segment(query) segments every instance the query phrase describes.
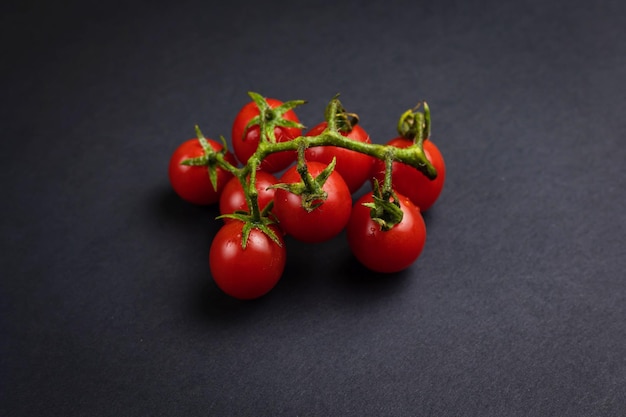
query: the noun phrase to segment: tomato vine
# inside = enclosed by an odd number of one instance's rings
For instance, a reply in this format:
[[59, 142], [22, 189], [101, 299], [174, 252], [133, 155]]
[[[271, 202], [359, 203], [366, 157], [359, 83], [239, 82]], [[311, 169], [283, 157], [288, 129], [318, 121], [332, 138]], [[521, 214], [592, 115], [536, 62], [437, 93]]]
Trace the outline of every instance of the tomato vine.
[[[250, 212], [248, 217], [237, 216], [242, 220], [249, 222], [258, 228], [265, 224], [266, 214], [261, 212], [258, 203], [258, 192], [255, 186], [256, 180], [256, 173], [263, 160], [273, 153], [288, 151], [297, 151], [297, 165], [303, 182], [295, 186], [285, 186], [292, 192], [299, 193], [305, 196], [304, 203], [325, 198], [320, 186], [324, 181], [313, 181], [306, 168], [304, 152], [308, 147], [333, 146], [347, 149], [374, 157], [384, 161], [386, 166], [385, 179], [381, 189], [381, 198], [386, 201], [392, 196], [391, 167], [392, 162], [401, 162], [417, 169], [430, 179], [436, 178], [438, 172], [426, 157], [423, 150], [423, 140], [430, 134], [430, 113], [427, 105], [424, 101], [424, 113], [418, 113], [413, 109], [404, 113], [400, 120], [398, 130], [404, 132], [415, 132], [417, 139], [411, 147], [399, 148], [381, 144], [359, 142], [348, 139], [339, 133], [338, 126], [354, 115], [346, 112], [337, 96], [330, 101], [325, 112], [327, 127], [321, 134], [314, 136], [300, 136], [288, 142], [276, 142], [273, 129], [278, 126], [305, 127], [297, 123], [281, 118], [285, 111], [306, 103], [303, 99], [286, 102], [278, 108], [272, 110], [262, 95], [250, 91], [250, 96], [260, 109], [260, 115], [250, 120], [248, 128], [256, 124], [260, 126], [261, 138], [256, 151], [243, 166], [237, 167], [227, 160], [223, 151], [217, 152], [203, 145], [207, 156], [203, 159], [209, 161], [208, 166], [209, 174], [215, 187], [216, 168], [225, 169], [239, 179], [244, 187], [247, 201]], [[196, 132], [200, 141], [206, 140], [196, 125]], [[332, 172], [335, 164], [330, 164], [324, 178]], [[221, 137], [225, 149], [227, 149], [225, 139]], [[190, 160], [185, 164], [194, 164], [196, 160]], [[269, 235], [274, 235], [270, 230]]]
[[[412, 197], [411, 185], [402, 185], [402, 179], [410, 174], [396, 174], [397, 169], [407, 169], [422, 182], [434, 182], [441, 175], [428, 205], [432, 204], [440, 192], [445, 171], [442, 159], [433, 163], [434, 145], [430, 144], [431, 122], [430, 108], [425, 101], [403, 113], [397, 122], [397, 130], [402, 143], [372, 143], [368, 137], [356, 140], [348, 136], [359, 122], [358, 115], [347, 112], [337, 95], [330, 100], [324, 111], [324, 121], [306, 134], [293, 110], [306, 103], [304, 100], [280, 101], [264, 97], [255, 92], [248, 92], [251, 102], [242, 109], [233, 128], [232, 142], [235, 149], [235, 156], [228, 148], [226, 139], [221, 135], [221, 144], [206, 138], [196, 124], [195, 131], [202, 152], [195, 151], [189, 158], [170, 161], [170, 178], [176, 191], [191, 171], [198, 178], [198, 169], [205, 169], [214, 193], [218, 195], [228, 178], [235, 177], [241, 185], [247, 209], [222, 214], [219, 218], [233, 219], [238, 226], [227, 223], [232, 233], [237, 233], [241, 250], [245, 252], [254, 230], [253, 253], [259, 254], [266, 250], [282, 258], [275, 264], [284, 266], [284, 251], [273, 251], [260, 239], [257, 229], [277, 247], [284, 247], [284, 232], [276, 211], [289, 218], [296, 208], [284, 209], [287, 199], [270, 201], [260, 208], [256, 174], [268, 166], [267, 160], [275, 154], [295, 155], [295, 166], [285, 172], [284, 179], [291, 170], [290, 181], [280, 181], [270, 186], [279, 195], [296, 195], [302, 211], [295, 223], [311, 220], [330, 223], [329, 217], [314, 218], [315, 212], [324, 205], [331, 206], [329, 193], [340, 187], [343, 201], [360, 185], [359, 176], [348, 185], [336, 171], [336, 155], [324, 164], [307, 160], [308, 150], [320, 147], [340, 148], [373, 158], [371, 179], [372, 190], [367, 197], [359, 199], [359, 214], [350, 215], [351, 202], [339, 217], [343, 223], [334, 226], [336, 230], [326, 235], [303, 237], [303, 241], [315, 242], [333, 236], [348, 225], [350, 244], [358, 259], [376, 271], [390, 272], [405, 268], [418, 256], [425, 239], [425, 232], [419, 206]], [[370, 251], [361, 243], [366, 241], [374, 242], [371, 233], [371, 222], [377, 225], [383, 235], [393, 230], [411, 230], [412, 236], [419, 240], [408, 258], [396, 265], [384, 266], [384, 261], [372, 263], [368, 260]], [[230, 279], [248, 281], [239, 275], [228, 274], [228, 268], [213, 267], [219, 262], [220, 250], [211, 248], [211, 268], [219, 271], [219, 280], [222, 284]], [[376, 242], [368, 245], [374, 247], [390, 239], [377, 238]], [[272, 286], [280, 275], [272, 271]], [[232, 242], [232, 238], [226, 239], [220, 231], [220, 241]], [[282, 161], [270, 166], [273, 170], [282, 165]], [[369, 209], [368, 216], [363, 216], [363, 208]], [[312, 230], [320, 225], [314, 224], [308, 229]], [[361, 136], [366, 134], [359, 126]], [[294, 182], [294, 169], [298, 176]]]

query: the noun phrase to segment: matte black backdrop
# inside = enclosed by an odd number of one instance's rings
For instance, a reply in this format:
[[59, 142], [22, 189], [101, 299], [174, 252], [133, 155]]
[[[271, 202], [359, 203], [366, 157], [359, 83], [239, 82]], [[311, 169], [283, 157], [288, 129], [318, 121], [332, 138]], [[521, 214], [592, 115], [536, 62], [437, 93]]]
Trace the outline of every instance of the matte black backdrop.
[[[12, 416], [626, 416], [626, 206], [626, 33], [624, 29], [625, 1], [384, 1], [274, 1], [265, 2], [117, 2], [3, 5], [2, 17], [2, 138], [1, 143], [2, 239], [0, 299], [0, 415]], [[403, 274], [387, 277], [372, 276], [354, 262], [343, 236], [323, 245], [309, 246], [289, 241], [289, 260], [283, 281], [267, 296], [254, 302], [237, 302], [221, 294], [210, 278], [207, 259], [209, 244], [218, 227], [215, 209], [197, 208], [181, 202], [170, 189], [166, 172], [169, 155], [180, 142], [192, 137], [195, 122], [211, 137], [228, 136], [235, 113], [248, 100], [249, 89], [275, 98], [309, 100], [298, 114], [308, 127], [321, 120], [326, 102], [337, 92], [348, 109], [360, 114], [363, 126], [380, 144], [394, 135], [397, 116], [423, 99], [432, 107], [433, 136], [447, 160], [448, 179], [438, 204], [425, 216], [429, 238], [420, 260]]]

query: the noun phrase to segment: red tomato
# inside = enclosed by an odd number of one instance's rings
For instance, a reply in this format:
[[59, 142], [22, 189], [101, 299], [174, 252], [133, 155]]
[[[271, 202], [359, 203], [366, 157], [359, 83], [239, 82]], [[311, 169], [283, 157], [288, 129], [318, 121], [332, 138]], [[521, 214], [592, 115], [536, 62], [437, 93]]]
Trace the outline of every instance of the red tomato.
[[[246, 132], [246, 126], [251, 119], [259, 115], [259, 110], [255, 102], [251, 101], [242, 107], [235, 119], [232, 129], [232, 141], [234, 153], [239, 161], [245, 164], [248, 160], [256, 151], [260, 138], [260, 130], [258, 125], [252, 125]], [[260, 168], [268, 172], [272, 173], [280, 171], [286, 168], [296, 160], [296, 154], [294, 151], [287, 151], [270, 154], [262, 161]], [[303, 131], [299, 128], [281, 127], [276, 127], [274, 131], [277, 142], [283, 142], [291, 140], [301, 135]], [[288, 110], [283, 116], [283, 118], [299, 123], [299, 119], [293, 110]], [[281, 101], [271, 98], [265, 98], [271, 108], [275, 108], [282, 104]]]
[[[350, 191], [339, 173], [334, 170], [324, 184], [323, 189], [328, 195], [321, 205], [309, 212], [302, 208], [302, 200], [300, 196], [283, 189], [276, 189], [274, 200], [273, 214], [277, 217], [281, 230], [298, 240], [309, 243], [314, 243], [328, 240], [341, 232], [349, 220], [352, 202]], [[294, 165], [286, 171], [280, 179], [278, 183], [296, 183], [302, 181]], [[307, 162], [308, 171], [315, 179], [327, 166], [318, 162]]]
[[400, 271], [410, 266], [420, 255], [425, 244], [426, 236], [426, 229], [424, 221], [419, 210], [408, 198], [398, 194], [398, 198], [403, 214], [402, 221], [389, 230], [383, 231], [380, 225], [370, 218], [370, 208], [362, 205], [373, 201], [372, 191], [362, 196], [355, 204], [347, 228], [347, 239], [351, 250], [359, 262], [372, 271], [384, 273], [391, 273]]
[[[203, 156], [205, 153], [198, 139], [190, 139], [179, 146], [174, 152], [170, 160], [168, 172], [171, 185], [177, 194], [184, 200], [197, 205], [209, 205], [217, 202], [224, 186], [233, 176], [231, 173], [220, 168], [217, 169], [217, 190], [212, 187], [207, 166], [189, 166], [181, 164], [184, 160]], [[222, 144], [218, 142], [207, 138], [207, 141], [214, 150], [218, 151], [223, 148]], [[230, 163], [234, 165], [237, 163], [233, 153], [227, 152], [224, 158]]]
[[213, 239], [210, 249], [209, 256], [210, 270], [215, 283], [224, 293], [235, 298], [245, 300], [258, 298], [269, 292], [279, 281], [283, 273], [286, 261], [286, 251], [282, 235], [275, 226], [269, 226], [274, 232], [281, 243], [281, 246], [275, 242], [261, 230], [254, 228], [250, 232], [246, 248], [242, 249], [242, 232], [244, 223], [240, 221], [227, 222], [218, 232]]
[[[221, 214], [231, 214], [237, 211], [243, 211], [248, 212], [249, 209], [246, 200], [245, 194], [242, 186], [238, 178], [234, 177], [226, 184], [220, 197], [219, 204]], [[274, 198], [275, 189], [269, 187], [276, 184], [278, 180], [274, 175], [264, 171], [256, 171], [256, 188], [258, 192], [258, 199], [259, 209], [262, 211]], [[227, 222], [234, 220], [225, 216], [224, 221]]]
[[[423, 143], [424, 152], [427, 158], [437, 170], [437, 177], [432, 181], [417, 169], [408, 165], [398, 162], [394, 162], [392, 168], [392, 181], [393, 189], [399, 193], [407, 197], [424, 212], [430, 208], [436, 201], [441, 193], [444, 185], [446, 173], [444, 160], [439, 150], [433, 142], [427, 139]], [[377, 160], [374, 165], [373, 177], [377, 179], [381, 185], [384, 179], [385, 166], [383, 160]], [[400, 148], [405, 148], [413, 144], [412, 140], [400, 137], [390, 140], [387, 144]]]
[[[348, 186], [351, 193], [355, 192], [369, 179], [372, 168], [376, 158], [371, 157], [365, 154], [339, 147], [331, 146], [325, 146], [323, 147], [313, 147], [306, 150], [305, 154], [307, 161], [315, 161], [328, 164], [336, 157], [336, 165], [335, 169], [342, 177]], [[371, 139], [364, 129], [359, 125], [355, 125], [349, 133], [341, 132], [342, 135], [353, 140], [366, 143], [371, 143]], [[322, 122], [310, 130], [306, 136], [316, 136], [322, 133], [327, 127], [327, 122]]]

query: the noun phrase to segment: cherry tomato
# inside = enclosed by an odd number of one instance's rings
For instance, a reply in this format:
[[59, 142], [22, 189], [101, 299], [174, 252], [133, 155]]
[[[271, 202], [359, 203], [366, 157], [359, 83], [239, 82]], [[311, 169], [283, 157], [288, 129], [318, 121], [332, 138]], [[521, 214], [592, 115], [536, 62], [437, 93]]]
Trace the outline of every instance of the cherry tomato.
[[407, 197], [397, 194], [399, 203], [403, 213], [402, 221], [387, 231], [383, 231], [380, 225], [370, 218], [370, 208], [362, 205], [373, 201], [372, 191], [361, 197], [355, 204], [346, 231], [347, 237], [350, 249], [359, 262], [372, 271], [384, 273], [391, 273], [400, 271], [410, 266], [420, 255], [425, 244], [426, 236], [426, 227], [419, 209]]
[[[445, 182], [446, 170], [444, 160], [441, 153], [435, 144], [429, 140], [425, 140], [423, 143], [424, 152], [427, 158], [437, 170], [437, 177], [432, 181], [417, 169], [408, 165], [398, 162], [394, 162], [392, 166], [392, 186], [397, 192], [406, 196], [424, 212], [430, 208], [436, 201], [441, 193]], [[375, 160], [373, 175], [381, 185], [384, 179], [385, 166], [383, 160]], [[413, 144], [413, 141], [400, 137], [390, 140], [387, 144], [395, 147], [404, 148]]]
[[[208, 205], [216, 203], [225, 185], [233, 176], [231, 173], [220, 168], [217, 169], [217, 189], [214, 189], [211, 183], [207, 166], [189, 166], [180, 164], [185, 160], [203, 156], [205, 153], [198, 139], [194, 138], [184, 142], [175, 150], [170, 160], [169, 165], [168, 173], [171, 185], [177, 194], [184, 200], [197, 205]], [[218, 142], [207, 138], [206, 140], [214, 150], [219, 151], [223, 148], [222, 144]], [[233, 153], [227, 152], [224, 158], [230, 163], [234, 165], [237, 163]]]
[[[248, 212], [248, 207], [243, 187], [239, 179], [234, 177], [226, 184], [220, 197], [219, 204], [221, 215], [234, 213], [237, 211], [243, 211]], [[264, 171], [256, 171], [256, 188], [258, 192], [258, 204], [261, 211], [273, 200], [275, 191], [274, 189], [269, 187], [276, 184], [278, 180], [274, 175]], [[224, 222], [232, 221], [232, 218], [225, 217]]]
[[[342, 177], [348, 186], [351, 193], [355, 192], [369, 179], [372, 168], [376, 158], [358, 152], [335, 146], [324, 146], [322, 147], [313, 147], [306, 150], [305, 155], [307, 160], [320, 162], [328, 164], [336, 157], [336, 165], [335, 169]], [[341, 132], [343, 136], [356, 141], [367, 143], [371, 143], [370, 137], [362, 127], [357, 123], [350, 132]], [[322, 133], [327, 127], [327, 122], [322, 122], [308, 131], [307, 136], [316, 136]]]
[[[258, 125], [252, 125], [246, 132], [246, 126], [251, 119], [259, 115], [259, 109], [254, 101], [250, 101], [240, 109], [236, 117], [232, 129], [232, 141], [234, 153], [239, 161], [245, 164], [257, 149], [260, 138], [260, 130]], [[261, 163], [260, 168], [265, 171], [272, 173], [280, 171], [286, 168], [296, 160], [296, 154], [293, 150], [270, 154]], [[301, 135], [303, 131], [299, 128], [285, 127], [276, 127], [274, 131], [277, 142], [283, 142], [291, 140]], [[299, 123], [299, 119], [293, 110], [288, 110], [283, 116], [283, 118]], [[265, 98], [271, 108], [275, 108], [283, 103], [279, 100], [271, 98]]]
[[242, 248], [242, 234], [244, 223], [240, 221], [233, 221], [223, 225], [213, 239], [209, 254], [209, 263], [212, 276], [217, 286], [226, 294], [237, 299], [248, 300], [258, 298], [268, 293], [279, 281], [285, 268], [286, 258], [286, 251], [282, 235], [275, 226], [269, 226], [274, 232], [281, 244], [279, 245], [263, 232], [257, 228], [253, 228], [249, 235], [246, 248]]
[[[279, 188], [275, 191], [273, 213], [278, 219], [280, 227], [284, 232], [303, 242], [312, 243], [326, 241], [340, 233], [345, 228], [350, 216], [352, 201], [350, 192], [345, 182], [339, 173], [333, 171], [322, 187], [327, 194], [326, 200], [313, 210], [309, 212], [302, 207], [302, 200], [301, 196]], [[302, 180], [295, 166], [291, 166], [280, 178], [279, 183], [296, 183]], [[315, 179], [327, 166], [318, 162], [307, 162], [308, 171]]]

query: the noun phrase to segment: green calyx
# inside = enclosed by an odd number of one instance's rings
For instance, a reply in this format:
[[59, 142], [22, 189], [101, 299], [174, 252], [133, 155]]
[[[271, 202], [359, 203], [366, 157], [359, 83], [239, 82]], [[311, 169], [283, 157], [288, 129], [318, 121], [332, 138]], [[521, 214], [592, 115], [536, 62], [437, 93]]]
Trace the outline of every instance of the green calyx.
[[423, 112], [418, 112], [421, 103], [413, 108], [406, 111], [402, 114], [398, 122], [397, 129], [398, 132], [401, 137], [412, 140], [416, 143], [420, 144], [425, 140], [430, 139], [431, 127], [430, 109], [427, 103], [423, 101]]
[[249, 238], [250, 232], [254, 229], [258, 229], [266, 235], [279, 246], [282, 246], [282, 243], [270, 225], [275, 224], [273, 220], [266, 216], [262, 217], [258, 220], [255, 220], [252, 216], [245, 212], [235, 212], [235, 213], [218, 216], [217, 219], [231, 218], [232, 219], [243, 222], [242, 235], [242, 247], [245, 251]]
[[272, 186], [272, 188], [285, 190], [301, 197], [301, 207], [308, 212], [311, 212], [323, 204], [329, 194], [322, 188], [334, 170], [336, 163], [336, 158], [335, 158], [314, 178], [309, 171], [304, 158], [304, 146], [298, 147], [298, 162], [296, 168], [301, 178], [301, 182], [291, 183], [282, 183]]
[[244, 139], [247, 132], [251, 127], [258, 125], [260, 130], [261, 137], [272, 143], [276, 143], [276, 139], [274, 131], [276, 127], [296, 128], [303, 129], [303, 125], [297, 122], [283, 118], [284, 114], [293, 109], [307, 102], [303, 100], [297, 100], [287, 101], [274, 108], [269, 105], [266, 98], [255, 92], [248, 92], [248, 94], [257, 106], [259, 110], [259, 115], [251, 119], [246, 126], [244, 133]]
[[379, 224], [382, 231], [388, 231], [401, 222], [403, 218], [403, 213], [397, 196], [393, 190], [387, 193], [381, 190], [377, 181], [374, 182], [373, 202], [362, 204], [370, 209], [370, 216], [372, 220]]
[[373, 184], [373, 202], [363, 204], [370, 209], [370, 216], [374, 222], [378, 223], [382, 231], [388, 231], [403, 220], [403, 213], [397, 195], [392, 187], [392, 171], [394, 159], [394, 151], [393, 147], [388, 147], [384, 157], [385, 165], [385, 174], [382, 187], [376, 179]]
[[182, 165], [191, 166], [206, 166], [207, 168], [210, 181], [214, 190], [217, 190], [217, 169], [221, 166], [228, 164], [227, 169], [231, 172], [234, 168], [224, 160], [224, 156], [228, 150], [227, 144], [225, 139], [222, 135], [220, 137], [222, 144], [222, 149], [218, 151], [214, 150], [201, 131], [198, 125], [195, 125], [195, 130], [197, 138], [203, 150], [204, 154], [198, 157], [185, 159], [181, 163]]
[[338, 131], [342, 133], [350, 133], [354, 127], [359, 123], [359, 116], [355, 113], [350, 113], [346, 111], [339, 99], [339, 94], [336, 94], [326, 107], [324, 115], [326, 121], [329, 129]]

